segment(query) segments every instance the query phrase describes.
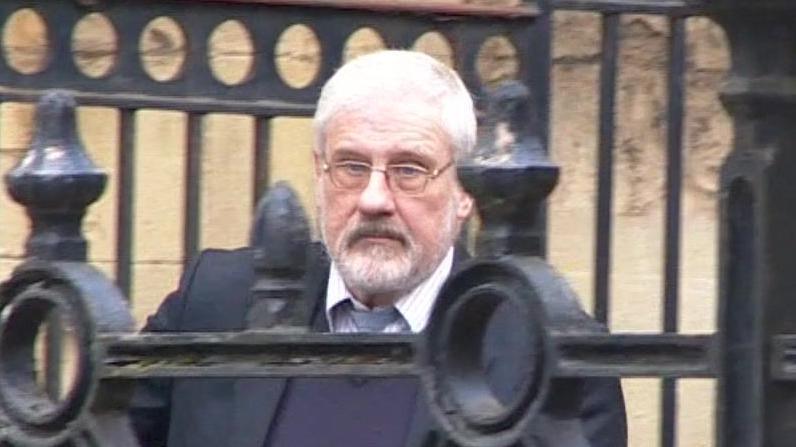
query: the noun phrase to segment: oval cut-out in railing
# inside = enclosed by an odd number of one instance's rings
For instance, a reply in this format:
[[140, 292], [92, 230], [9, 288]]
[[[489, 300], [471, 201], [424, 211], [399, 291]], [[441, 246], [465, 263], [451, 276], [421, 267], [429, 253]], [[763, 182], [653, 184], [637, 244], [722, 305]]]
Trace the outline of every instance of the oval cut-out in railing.
[[347, 62], [357, 57], [385, 49], [386, 45], [381, 35], [375, 29], [368, 27], [363, 27], [352, 33], [346, 41], [343, 56], [343, 61]]
[[24, 8], [16, 11], [9, 16], [3, 28], [2, 41], [4, 55], [6, 62], [12, 69], [21, 74], [30, 75], [42, 72], [46, 69], [50, 58], [49, 35], [47, 23], [38, 12], [30, 8]]
[[312, 84], [320, 70], [322, 60], [321, 47], [317, 36], [311, 28], [303, 24], [294, 24], [283, 31], [277, 41], [275, 48], [275, 64], [277, 72], [285, 84], [296, 89], [304, 88]]
[[90, 13], [79, 20], [72, 31], [71, 49], [75, 65], [81, 73], [90, 78], [103, 78], [112, 72], [116, 64], [118, 52], [118, 36], [115, 28], [112, 23], [103, 13]]
[[429, 55], [450, 68], [454, 68], [454, 55], [453, 50], [447, 38], [441, 33], [437, 31], [430, 31], [421, 35], [414, 43], [412, 49]]
[[173, 81], [181, 76], [187, 55], [187, 40], [184, 32], [180, 24], [170, 17], [162, 16], [151, 20], [142, 31], [139, 42], [140, 59], [145, 72], [154, 80], [160, 82]]
[[479, 50], [476, 61], [476, 70], [480, 79], [482, 84], [486, 86], [493, 86], [503, 81], [516, 79], [519, 72], [519, 62], [516, 48], [509, 38], [501, 35], [497, 35], [488, 38], [484, 41]]
[[208, 62], [212, 73], [219, 82], [229, 86], [239, 85], [249, 80], [253, 74], [255, 51], [251, 33], [239, 20], [227, 20], [216, 27], [211, 34], [208, 43]]

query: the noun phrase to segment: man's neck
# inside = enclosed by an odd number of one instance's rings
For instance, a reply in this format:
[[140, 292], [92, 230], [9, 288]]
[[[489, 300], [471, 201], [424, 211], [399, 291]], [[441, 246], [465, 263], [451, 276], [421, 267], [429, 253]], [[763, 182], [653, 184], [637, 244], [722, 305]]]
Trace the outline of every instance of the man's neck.
[[411, 291], [412, 290], [407, 291], [403, 290], [399, 291], [379, 293], [369, 294], [362, 293], [361, 291], [353, 290], [349, 289], [354, 298], [360, 303], [368, 308], [386, 307], [394, 305], [397, 300]]

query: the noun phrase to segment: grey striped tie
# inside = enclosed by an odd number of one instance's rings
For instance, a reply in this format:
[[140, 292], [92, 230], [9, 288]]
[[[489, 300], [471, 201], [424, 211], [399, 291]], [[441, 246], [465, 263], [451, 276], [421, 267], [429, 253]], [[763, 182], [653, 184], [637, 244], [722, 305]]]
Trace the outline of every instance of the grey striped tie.
[[345, 302], [347, 305], [347, 309], [352, 317], [358, 332], [365, 332], [378, 333], [383, 332], [385, 328], [395, 323], [400, 323], [402, 333], [409, 330], [408, 325], [400, 313], [394, 306], [377, 308], [369, 310], [357, 310], [350, 300]]

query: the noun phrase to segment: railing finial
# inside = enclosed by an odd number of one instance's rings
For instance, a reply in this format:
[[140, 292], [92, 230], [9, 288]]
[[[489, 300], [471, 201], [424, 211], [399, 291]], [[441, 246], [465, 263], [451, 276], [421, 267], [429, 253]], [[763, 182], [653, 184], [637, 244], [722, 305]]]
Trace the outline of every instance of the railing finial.
[[542, 256], [544, 234], [536, 220], [543, 201], [549, 194], [557, 182], [559, 169], [548, 159], [539, 136], [537, 114], [528, 88], [519, 82], [505, 82], [488, 93], [486, 116], [482, 124], [477, 147], [472, 157], [462, 162], [458, 169], [458, 175], [464, 187], [475, 199], [482, 226], [477, 239], [477, 254], [484, 256], [497, 256], [505, 254]]
[[76, 102], [68, 92], [52, 90], [42, 96], [36, 109], [36, 129], [30, 149], [16, 167], [5, 176], [6, 186], [12, 198], [24, 206], [31, 221], [31, 233], [26, 244], [26, 256], [49, 260], [62, 260], [83, 261], [87, 260], [87, 242], [82, 232], [81, 223], [88, 206], [99, 198], [104, 189], [107, 176], [89, 158], [77, 134], [75, 115]]
[[301, 299], [304, 288], [303, 279], [306, 268], [308, 251], [310, 246], [310, 236], [308, 220], [295, 193], [286, 182], [278, 182], [269, 189], [258, 205], [251, 235], [250, 242], [254, 250], [254, 264], [256, 279], [251, 291], [251, 300], [247, 315], [247, 325], [249, 329], [269, 329], [278, 328], [291, 330], [306, 328], [307, 319], [306, 314], [307, 308]]

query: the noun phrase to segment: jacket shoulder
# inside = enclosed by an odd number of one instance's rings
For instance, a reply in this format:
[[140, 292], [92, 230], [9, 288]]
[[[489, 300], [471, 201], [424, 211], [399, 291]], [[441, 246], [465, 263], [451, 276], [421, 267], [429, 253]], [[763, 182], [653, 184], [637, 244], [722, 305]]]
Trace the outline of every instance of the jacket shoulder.
[[231, 331], [243, 329], [250, 288], [254, 280], [253, 256], [251, 248], [241, 248], [232, 250], [210, 249], [202, 251], [185, 269], [179, 281], [178, 288], [167, 296], [156, 313], [150, 316], [144, 328], [145, 331]]

